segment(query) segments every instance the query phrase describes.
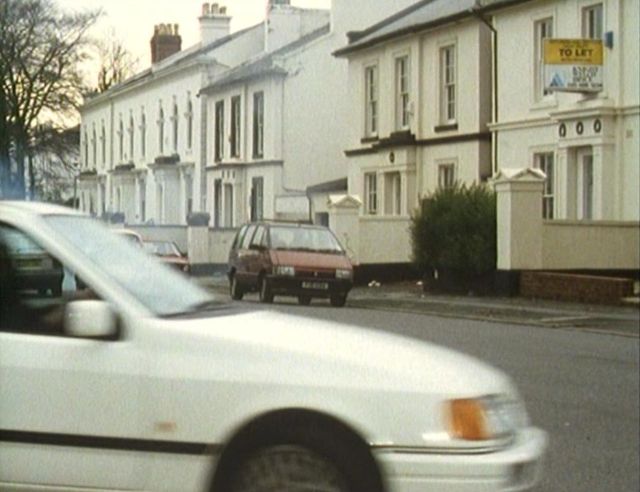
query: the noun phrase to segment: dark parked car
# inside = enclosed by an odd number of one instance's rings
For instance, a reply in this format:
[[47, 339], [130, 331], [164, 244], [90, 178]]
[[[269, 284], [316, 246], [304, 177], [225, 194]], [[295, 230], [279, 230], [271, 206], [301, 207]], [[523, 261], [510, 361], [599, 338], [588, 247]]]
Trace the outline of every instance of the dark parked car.
[[9, 228], [1, 227], [0, 234], [9, 251], [6, 252], [12, 260], [15, 276], [16, 287], [23, 290], [36, 290], [39, 294], [44, 295], [49, 291], [54, 297], [59, 297], [62, 292], [63, 269], [60, 263], [56, 261], [43, 249], [33, 241]]
[[353, 283], [353, 267], [343, 248], [333, 233], [327, 227], [293, 223], [271, 222], [249, 223], [241, 227], [233, 242], [229, 256], [229, 268], [228, 273], [231, 297], [236, 300], [241, 299], [246, 291], [259, 291], [260, 302], [271, 303], [276, 295], [297, 296], [299, 303], [305, 305], [309, 304], [312, 298], [329, 298], [332, 306], [343, 307]]
[[189, 273], [189, 264], [188, 260], [180, 251], [176, 244], [171, 241], [143, 241], [143, 248], [149, 253], [157, 256], [166, 264], [184, 273]]

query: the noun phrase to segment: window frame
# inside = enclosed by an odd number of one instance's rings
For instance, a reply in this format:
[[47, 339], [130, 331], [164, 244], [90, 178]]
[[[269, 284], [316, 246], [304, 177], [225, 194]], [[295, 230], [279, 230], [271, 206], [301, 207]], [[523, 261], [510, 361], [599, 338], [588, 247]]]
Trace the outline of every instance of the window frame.
[[178, 149], [179, 141], [179, 112], [177, 102], [174, 102], [173, 106], [171, 119], [172, 121], [172, 147], [174, 152], [177, 153]]
[[365, 172], [364, 175], [365, 207], [365, 213], [368, 215], [377, 215], [378, 211], [377, 172], [373, 171], [371, 172]]
[[215, 102], [214, 109], [215, 130], [214, 137], [214, 156], [215, 162], [221, 162], [224, 158], [224, 152], [225, 148], [224, 143], [224, 134], [225, 130], [224, 125], [225, 102], [223, 99]]
[[[601, 2], [596, 2], [582, 7], [581, 12], [581, 34], [584, 39], [599, 40], [603, 39], [605, 30], [604, 23], [604, 4]], [[592, 32], [594, 29], [600, 32]]]
[[106, 131], [104, 123], [102, 120], [101, 125], [101, 137], [100, 135], [101, 143], [101, 150], [102, 166], [104, 167], [106, 164]]
[[258, 91], [253, 93], [253, 137], [252, 154], [253, 158], [264, 158], [264, 91]]
[[542, 215], [544, 220], [550, 220], [554, 219], [555, 213], [554, 209], [555, 205], [555, 175], [556, 171], [555, 166], [555, 153], [552, 151], [542, 151], [534, 153], [534, 167], [545, 173], [546, 177], [543, 190], [542, 203]]
[[251, 194], [250, 201], [251, 199], [250, 221], [258, 221], [264, 218], [264, 176], [254, 176], [251, 180]]
[[158, 125], [158, 129], [159, 147], [158, 145], [160, 155], [162, 155], [164, 151], [164, 111], [161, 105], [159, 111]]
[[239, 158], [241, 154], [241, 124], [242, 102], [240, 94], [231, 98], [230, 119], [231, 117], [230, 128], [230, 157], [235, 158]]
[[122, 116], [120, 116], [119, 121], [118, 131], [119, 145], [119, 161], [121, 164], [124, 160], [124, 127], [123, 123]]
[[449, 43], [440, 47], [440, 120], [442, 124], [455, 124], [457, 120], [457, 48], [456, 43]]
[[554, 22], [555, 18], [551, 12], [545, 15], [535, 18], [533, 23], [534, 37], [534, 101], [539, 102], [553, 95], [553, 91], [546, 89], [544, 63], [544, 40], [553, 38], [555, 30]]
[[370, 64], [364, 67], [365, 112], [365, 136], [370, 137], [374, 137], [378, 135], [379, 112], [379, 74], [378, 63]]
[[129, 154], [130, 152], [129, 159], [131, 161], [133, 161], [134, 157], [135, 133], [135, 126], [134, 119], [132, 114], [130, 114], [129, 121]]
[[92, 160], [94, 168], [97, 168], [97, 135], [95, 126], [95, 122], [92, 126]]
[[141, 139], [140, 146], [141, 156], [144, 157], [146, 156], [146, 116], [143, 108], [141, 111], [141, 120], [140, 125]]
[[410, 124], [410, 113], [409, 109], [410, 101], [410, 64], [409, 55], [405, 54], [395, 58], [395, 85], [396, 91], [395, 95], [396, 115], [396, 130], [405, 130], [409, 128]]
[[187, 149], [191, 150], [193, 147], [193, 103], [189, 97], [187, 104], [186, 121], [187, 119], [186, 130]]
[[442, 162], [437, 165], [437, 185], [439, 189], [450, 189], [454, 187], [456, 182], [456, 164], [453, 162]]

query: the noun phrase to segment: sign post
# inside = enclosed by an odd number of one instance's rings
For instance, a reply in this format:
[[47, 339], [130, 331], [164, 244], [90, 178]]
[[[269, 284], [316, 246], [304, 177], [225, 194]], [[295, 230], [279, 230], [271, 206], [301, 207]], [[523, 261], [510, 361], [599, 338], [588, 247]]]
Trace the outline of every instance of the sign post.
[[598, 92], [603, 90], [603, 46], [601, 40], [583, 39], [544, 39], [544, 70], [545, 88], [552, 91], [565, 92]]

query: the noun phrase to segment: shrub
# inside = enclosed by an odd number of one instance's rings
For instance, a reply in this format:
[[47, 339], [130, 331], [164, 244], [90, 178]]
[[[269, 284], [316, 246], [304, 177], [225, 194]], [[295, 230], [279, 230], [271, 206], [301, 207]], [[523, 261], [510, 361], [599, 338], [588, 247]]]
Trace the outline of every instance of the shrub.
[[459, 185], [449, 188], [441, 188], [423, 200], [420, 208], [412, 218], [411, 230], [413, 254], [413, 260], [422, 272], [431, 269], [456, 271], [479, 275], [496, 269], [496, 194], [486, 186], [474, 184], [470, 186]]

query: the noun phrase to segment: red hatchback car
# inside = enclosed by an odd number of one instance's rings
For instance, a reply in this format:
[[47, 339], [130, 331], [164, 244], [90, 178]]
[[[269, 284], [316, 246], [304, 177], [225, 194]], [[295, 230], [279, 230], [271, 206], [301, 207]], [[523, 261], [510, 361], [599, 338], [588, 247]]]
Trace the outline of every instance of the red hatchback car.
[[230, 284], [230, 292], [232, 299], [241, 300], [245, 292], [258, 291], [261, 302], [271, 303], [276, 295], [297, 296], [299, 304], [308, 305], [313, 298], [328, 298], [333, 306], [343, 307], [353, 283], [353, 267], [343, 248], [335, 236], [327, 227], [293, 223], [269, 222], [247, 223], [240, 228], [234, 240], [230, 251], [228, 276]]

